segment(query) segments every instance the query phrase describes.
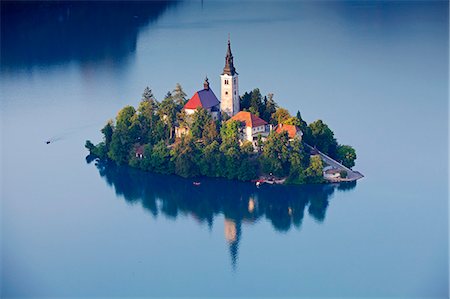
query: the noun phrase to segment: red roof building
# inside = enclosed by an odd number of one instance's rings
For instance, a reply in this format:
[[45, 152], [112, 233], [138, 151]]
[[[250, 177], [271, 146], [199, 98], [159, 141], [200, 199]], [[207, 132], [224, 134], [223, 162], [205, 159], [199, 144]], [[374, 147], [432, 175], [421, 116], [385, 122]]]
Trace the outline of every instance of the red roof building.
[[213, 112], [220, 112], [220, 102], [215, 95], [211, 89], [210, 89], [208, 80], [206, 77], [204, 84], [204, 89], [197, 92], [193, 95], [191, 99], [187, 102], [183, 108], [188, 115], [194, 113], [197, 108], [203, 108], [208, 111], [212, 113]]
[[264, 120], [253, 114], [249, 112], [244, 111], [240, 111], [230, 119], [238, 121], [245, 123], [246, 127], [250, 127], [252, 128], [267, 125], [268, 123]]
[[240, 111], [229, 120], [233, 120], [238, 121], [245, 125], [241, 128], [241, 132], [240, 136], [241, 142], [248, 141], [252, 142], [255, 147], [257, 146], [258, 135], [261, 135], [263, 142], [270, 132], [272, 128], [266, 121], [255, 115], [249, 112], [244, 111]]
[[297, 126], [293, 125], [283, 124], [278, 124], [274, 129], [275, 132], [277, 133], [281, 133], [285, 131], [288, 132], [289, 139], [293, 139], [296, 137], [300, 138], [300, 141], [303, 134], [302, 132]]

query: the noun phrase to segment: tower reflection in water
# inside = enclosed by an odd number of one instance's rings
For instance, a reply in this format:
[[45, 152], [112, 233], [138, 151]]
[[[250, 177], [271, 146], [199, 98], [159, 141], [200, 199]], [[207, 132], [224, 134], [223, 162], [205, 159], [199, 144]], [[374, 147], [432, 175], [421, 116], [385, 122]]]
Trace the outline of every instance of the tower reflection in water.
[[355, 188], [356, 182], [345, 184], [336, 185], [272, 186], [264, 186], [258, 189], [251, 183], [208, 178], [203, 178], [201, 186], [194, 186], [191, 180], [178, 177], [144, 172], [125, 166], [118, 166], [113, 163], [101, 162], [95, 162], [100, 174], [115, 191], [118, 196], [123, 196], [126, 201], [132, 203], [139, 203], [155, 217], [162, 215], [171, 218], [176, 218], [180, 215], [190, 215], [201, 223], [205, 223], [212, 228], [215, 217], [223, 215], [224, 219], [224, 236], [229, 248], [233, 270], [237, 265], [239, 244], [241, 239], [241, 227], [243, 223], [250, 224], [264, 218], [270, 222], [276, 231], [285, 232], [294, 227], [301, 227], [306, 208], [309, 215], [318, 222], [323, 222], [325, 218], [329, 200], [335, 190], [346, 191]]

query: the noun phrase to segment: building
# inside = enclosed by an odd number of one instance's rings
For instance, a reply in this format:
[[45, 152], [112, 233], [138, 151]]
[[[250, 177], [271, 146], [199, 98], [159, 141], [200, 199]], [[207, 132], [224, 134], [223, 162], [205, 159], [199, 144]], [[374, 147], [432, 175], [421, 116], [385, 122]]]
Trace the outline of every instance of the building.
[[190, 115], [194, 114], [197, 108], [202, 108], [208, 111], [212, 116], [216, 120], [220, 118], [220, 102], [215, 95], [211, 88], [210, 89], [208, 78], [206, 78], [204, 82], [204, 89], [196, 92], [192, 97], [185, 105], [183, 109], [186, 113], [186, 115]]
[[243, 124], [240, 136], [241, 142], [248, 141], [252, 142], [255, 147], [257, 146], [258, 135], [261, 135], [263, 141], [268, 136], [272, 128], [272, 126], [266, 122], [266, 121], [251, 113], [246, 111], [240, 111], [229, 120], [239, 121]]
[[281, 133], [285, 131], [288, 132], [289, 140], [291, 141], [296, 138], [298, 138], [301, 142], [303, 134], [301, 130], [297, 126], [293, 125], [284, 124], [280, 124], [276, 126], [275, 125], [274, 131], [278, 133]]
[[225, 60], [225, 66], [221, 75], [221, 105], [220, 107], [222, 112], [227, 113], [231, 117], [237, 114], [240, 110], [240, 106], [238, 74], [234, 66], [233, 57], [231, 50], [230, 39], [228, 39], [228, 46], [226, 55]]

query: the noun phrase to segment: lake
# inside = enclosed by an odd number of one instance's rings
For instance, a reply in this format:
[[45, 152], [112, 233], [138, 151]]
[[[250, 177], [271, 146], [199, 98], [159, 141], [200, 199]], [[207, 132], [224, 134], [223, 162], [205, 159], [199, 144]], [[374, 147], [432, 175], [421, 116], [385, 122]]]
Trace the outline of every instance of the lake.
[[[0, 85], [1, 146], [1, 297], [298, 297], [447, 298], [449, 294], [448, 117], [449, 54], [448, 2], [294, 1], [201, 1], [170, 4], [153, 2], [127, 4], [98, 2], [89, 5], [67, 1], [56, 5], [32, 3], [25, 7], [2, 3], [2, 29]], [[240, 94], [258, 87], [263, 94], [274, 93], [274, 99], [293, 114], [299, 109], [307, 122], [322, 118], [334, 131], [339, 143], [354, 145], [358, 156], [355, 168], [366, 176], [355, 184], [257, 187], [249, 183], [203, 178], [199, 187], [192, 186], [192, 180], [143, 172], [107, 163], [86, 162], [85, 140], [101, 141], [100, 128], [125, 105], [138, 105], [145, 86], [150, 86], [159, 101], [179, 81], [189, 97], [202, 88], [206, 74], [216, 95], [220, 90], [219, 76], [223, 69], [228, 33], [240, 82]]]

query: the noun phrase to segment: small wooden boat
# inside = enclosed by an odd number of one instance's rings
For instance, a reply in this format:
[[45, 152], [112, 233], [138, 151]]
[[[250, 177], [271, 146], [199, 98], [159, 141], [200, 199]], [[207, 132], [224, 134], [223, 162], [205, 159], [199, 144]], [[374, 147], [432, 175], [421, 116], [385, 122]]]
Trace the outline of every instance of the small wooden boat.
[[52, 141], [48, 140], [47, 139], [46, 144], [50, 144], [50, 142]]

